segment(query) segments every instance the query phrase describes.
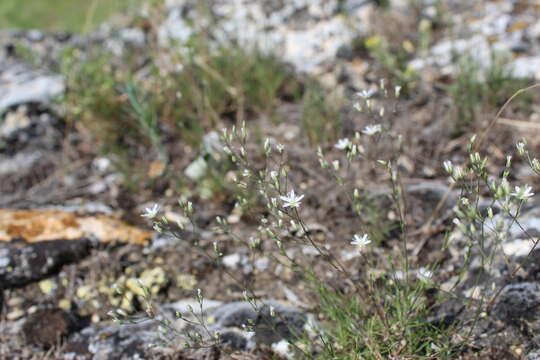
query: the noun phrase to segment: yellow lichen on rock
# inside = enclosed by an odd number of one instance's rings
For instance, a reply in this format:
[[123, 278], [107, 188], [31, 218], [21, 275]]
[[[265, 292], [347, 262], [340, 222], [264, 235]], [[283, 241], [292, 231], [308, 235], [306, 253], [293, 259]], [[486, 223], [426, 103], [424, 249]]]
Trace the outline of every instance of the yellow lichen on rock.
[[0, 241], [9, 241], [17, 239], [23, 239], [29, 243], [61, 239], [74, 240], [84, 238], [95, 238], [101, 242], [110, 242], [115, 241], [143, 245], [150, 239], [151, 233], [127, 224], [120, 220], [111, 216], [103, 214], [91, 215], [79, 215], [73, 212], [50, 209], [20, 210], [7, 209], [0, 209]]

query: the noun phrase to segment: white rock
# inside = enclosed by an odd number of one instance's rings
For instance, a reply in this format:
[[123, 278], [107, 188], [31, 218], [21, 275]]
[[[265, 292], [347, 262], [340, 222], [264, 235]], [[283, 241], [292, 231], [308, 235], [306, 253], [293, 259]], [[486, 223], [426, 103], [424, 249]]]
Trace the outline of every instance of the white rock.
[[65, 84], [63, 76], [50, 74], [43, 74], [23, 65], [18, 65], [9, 67], [3, 71], [0, 68], [0, 113], [12, 106], [28, 103], [37, 103], [48, 104], [54, 98], [63, 94], [65, 90]]

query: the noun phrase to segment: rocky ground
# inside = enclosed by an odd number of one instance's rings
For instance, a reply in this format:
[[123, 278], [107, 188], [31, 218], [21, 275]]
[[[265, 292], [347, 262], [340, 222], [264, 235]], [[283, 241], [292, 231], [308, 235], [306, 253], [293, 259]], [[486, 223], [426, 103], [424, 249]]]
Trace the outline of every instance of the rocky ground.
[[[202, 177], [193, 173], [194, 163], [213, 151], [219, 129], [205, 129], [201, 148], [168, 139], [166, 144], [173, 170], [190, 178], [196, 215], [194, 224], [179, 232], [181, 240], [156, 232], [140, 214], [153, 203], [158, 203], [168, 221], [189, 224], [177, 206], [178, 192], [161, 170], [162, 159], [143, 149], [136, 154], [136, 166], [153, 181], [151, 185], [133, 192], [107, 152], [100, 151], [82, 124], [69, 120], [64, 97], [70, 93], [69, 79], [61, 74], [61, 58], [67, 48], [86, 53], [105, 47], [118, 60], [129, 50], [140, 54], [139, 79], [148, 75], [145, 52], [152, 47], [172, 48], [206, 26], [199, 20], [197, 2], [169, 0], [159, 17], [131, 22], [123, 27], [107, 27], [87, 36], [29, 31], [2, 30], [0, 39], [0, 357], [7, 359], [145, 359], [266, 359], [290, 356], [286, 341], [299, 331], [311, 332], [325, 321], [305, 284], [291, 269], [274, 262], [277, 252], [269, 245], [253, 256], [230, 235], [214, 229], [217, 215], [228, 220], [238, 237], [248, 239], [258, 232], [257, 213], [238, 213], [228, 195], [196, 193]], [[456, 57], [468, 51], [480, 70], [493, 68], [493, 49], [508, 57], [503, 66], [513, 77], [531, 84], [540, 77], [540, 7], [529, 1], [393, 1], [389, 9], [381, 13], [375, 1], [290, 1], [214, 0], [210, 4], [212, 22], [209, 37], [218, 43], [233, 39], [243, 46], [252, 42], [283, 60], [300, 82], [309, 77], [317, 79], [330, 96], [338, 94], [351, 101], [339, 110], [344, 122], [338, 138], [348, 137], [371, 121], [352, 110], [355, 92], [376, 87], [381, 76], [408, 81], [408, 92], [385, 119], [406, 140], [399, 161], [407, 203], [411, 259], [416, 269], [436, 263], [436, 280], [444, 291], [453, 288], [469, 241], [453, 228], [452, 217], [460, 192], [449, 185], [442, 161], [464, 162], [467, 158], [466, 144], [472, 133], [486, 134], [483, 152], [490, 155], [488, 167], [496, 176], [518, 139], [525, 138], [533, 155], [539, 148], [536, 122], [540, 113], [535, 92], [526, 110], [510, 106], [490, 133], [485, 130], [504, 101], [477, 110], [478, 119], [455, 132], [454, 109], [447, 87], [459, 78]], [[493, 223], [502, 222], [507, 236], [503, 243], [486, 236], [483, 251], [501, 246], [489, 267], [484, 264], [481, 252], [474, 250], [468, 255], [472, 265], [455, 290], [456, 296], [434, 307], [429, 321], [438, 327], [459, 322], [470, 338], [454, 357], [468, 359], [540, 359], [540, 259], [529, 238], [540, 234], [540, 200], [535, 196], [523, 210], [520, 226], [495, 210]], [[258, 113], [250, 120], [265, 135], [285, 144], [293, 173], [291, 177], [305, 195], [302, 213], [317, 240], [344, 262], [358, 279], [369, 271], [360, 257], [348, 248], [358, 222], [333, 181], [322, 175], [301, 121], [303, 106], [283, 95], [273, 110], [278, 122]], [[205, 318], [210, 332], [220, 331], [223, 347], [183, 349], [184, 335], [160, 334], [165, 320], [176, 329], [190, 329], [189, 324], [176, 318], [175, 313], [188, 314], [193, 307], [193, 315]], [[379, 207], [385, 224], [395, 221], [395, 214], [387, 204], [390, 192], [384, 175], [368, 166], [359, 169], [356, 182]], [[379, 41], [382, 34], [407, 53], [406, 67], [388, 69], [357, 40]], [[311, 246], [294, 244], [287, 249], [289, 256], [297, 257], [329, 283], [348, 289], [323, 263]], [[111, 321], [110, 312], [119, 308], [136, 316], [145, 310], [139, 282], [150, 290], [157, 320], [121, 326]], [[514, 161], [511, 180], [534, 185], [536, 177], [523, 162]], [[503, 289], [489, 311], [476, 316], [473, 303], [495, 289]], [[396, 233], [385, 232], [376, 253], [382, 257], [399, 247]], [[261, 305], [256, 311], [245, 299], [244, 287], [249, 283]], [[225, 255], [217, 263], [206, 255], [218, 240]], [[430, 37], [421, 48], [421, 27], [430, 23]], [[324, 148], [331, 157], [340, 152], [331, 143]], [[202, 290], [204, 301], [197, 302], [197, 288]], [[523, 263], [521, 271], [513, 273], [515, 263]], [[419, 76], [408, 78], [408, 68]], [[445, 238], [451, 239], [447, 248], [442, 246]], [[115, 283], [126, 290], [119, 295]], [[251, 322], [254, 333], [244, 327]], [[481, 200], [490, 205], [490, 197]]]

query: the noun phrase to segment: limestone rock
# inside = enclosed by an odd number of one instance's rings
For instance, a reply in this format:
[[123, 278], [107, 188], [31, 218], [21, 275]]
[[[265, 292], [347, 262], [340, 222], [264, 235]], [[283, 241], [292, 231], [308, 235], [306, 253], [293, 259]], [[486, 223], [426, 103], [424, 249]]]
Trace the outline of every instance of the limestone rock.
[[50, 74], [32, 69], [29, 65], [18, 63], [0, 66], [0, 114], [7, 109], [16, 105], [31, 103], [49, 104], [54, 98], [63, 94], [65, 90], [65, 85], [63, 77], [59, 75]]
[[0, 209], [0, 241], [10, 241], [16, 239], [23, 239], [30, 243], [60, 239], [71, 240], [86, 238], [92, 238], [102, 242], [118, 241], [128, 243], [143, 245], [151, 238], [151, 233], [126, 224], [120, 220], [108, 215], [101, 214], [91, 215], [80, 215], [74, 212], [51, 209], [17, 210], [7, 209]]

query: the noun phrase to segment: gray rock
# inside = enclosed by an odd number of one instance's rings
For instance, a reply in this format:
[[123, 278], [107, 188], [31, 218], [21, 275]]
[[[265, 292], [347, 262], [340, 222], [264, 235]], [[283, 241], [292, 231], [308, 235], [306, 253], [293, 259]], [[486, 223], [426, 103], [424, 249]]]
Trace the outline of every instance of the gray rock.
[[[365, 11], [371, 3], [351, 0], [342, 1], [336, 0], [301, 0], [285, 2], [278, 2], [271, 0], [258, 1], [244, 0], [214, 0], [212, 8], [213, 14], [218, 25], [212, 27], [213, 35], [219, 42], [237, 41], [241, 46], [249, 48], [256, 44], [260, 50], [278, 55], [285, 61], [294, 65], [299, 72], [316, 73], [322, 71], [325, 65], [335, 60], [340, 47], [349, 43], [363, 30]], [[194, 21], [195, 26], [190, 26], [190, 20], [199, 20], [192, 1], [184, 1], [179, 4], [171, 1], [168, 18], [159, 26], [158, 33], [161, 44], [166, 45], [172, 42], [183, 44], [195, 33], [199, 30], [197, 26], [201, 21]], [[340, 8], [349, 10], [344, 13], [339, 13]]]
[[536, 350], [528, 354], [525, 358], [525, 360], [540, 360], [540, 350]]
[[493, 309], [493, 315], [502, 320], [508, 323], [516, 323], [524, 318], [531, 320], [537, 318], [540, 314], [539, 308], [540, 304], [540, 287], [538, 283], [533, 283], [528, 282], [524, 283], [520, 283], [507, 285], [502, 291], [497, 300], [497, 302]]
[[246, 350], [248, 347], [248, 339], [244, 333], [236, 330], [228, 330], [220, 333], [220, 339], [222, 344], [236, 350]]
[[253, 325], [255, 333], [255, 342], [269, 345], [284, 339], [292, 339], [302, 333], [307, 320], [307, 314], [301, 310], [272, 301], [267, 301], [258, 304], [256, 309], [248, 302], [235, 302], [227, 304], [217, 308], [212, 314], [216, 322], [216, 327], [221, 328], [242, 328]]
[[86, 239], [78, 240], [60, 240], [46, 241], [29, 244], [6, 243], [0, 250], [0, 288], [5, 289], [20, 287], [32, 282], [38, 281], [59, 271], [63, 265], [76, 262], [89, 255], [92, 242]]
[[33, 69], [28, 65], [20, 63], [6, 64], [0, 66], [0, 113], [4, 112], [9, 108], [17, 105], [31, 103], [36, 103], [48, 105], [54, 98], [63, 94], [65, 90], [65, 84], [64, 79], [61, 75], [48, 74], [44, 72]]
[[49, 348], [55, 345], [64, 338], [77, 329], [79, 321], [75, 316], [59, 308], [42, 308], [29, 315], [25, 320], [22, 330], [25, 340], [30, 344]]
[[64, 347], [64, 359], [76, 359], [80, 358], [96, 360], [105, 360], [109, 359], [130, 360], [152, 358], [152, 351], [148, 346], [158, 339], [158, 332], [153, 322], [146, 322], [144, 323], [125, 325], [110, 325], [106, 326], [100, 325], [93, 325], [84, 329], [70, 338], [66, 343]]
[[40, 42], [44, 40], [45, 36], [45, 35], [42, 31], [35, 29], [31, 30], [29, 30], [26, 34], [27, 39], [33, 42]]

